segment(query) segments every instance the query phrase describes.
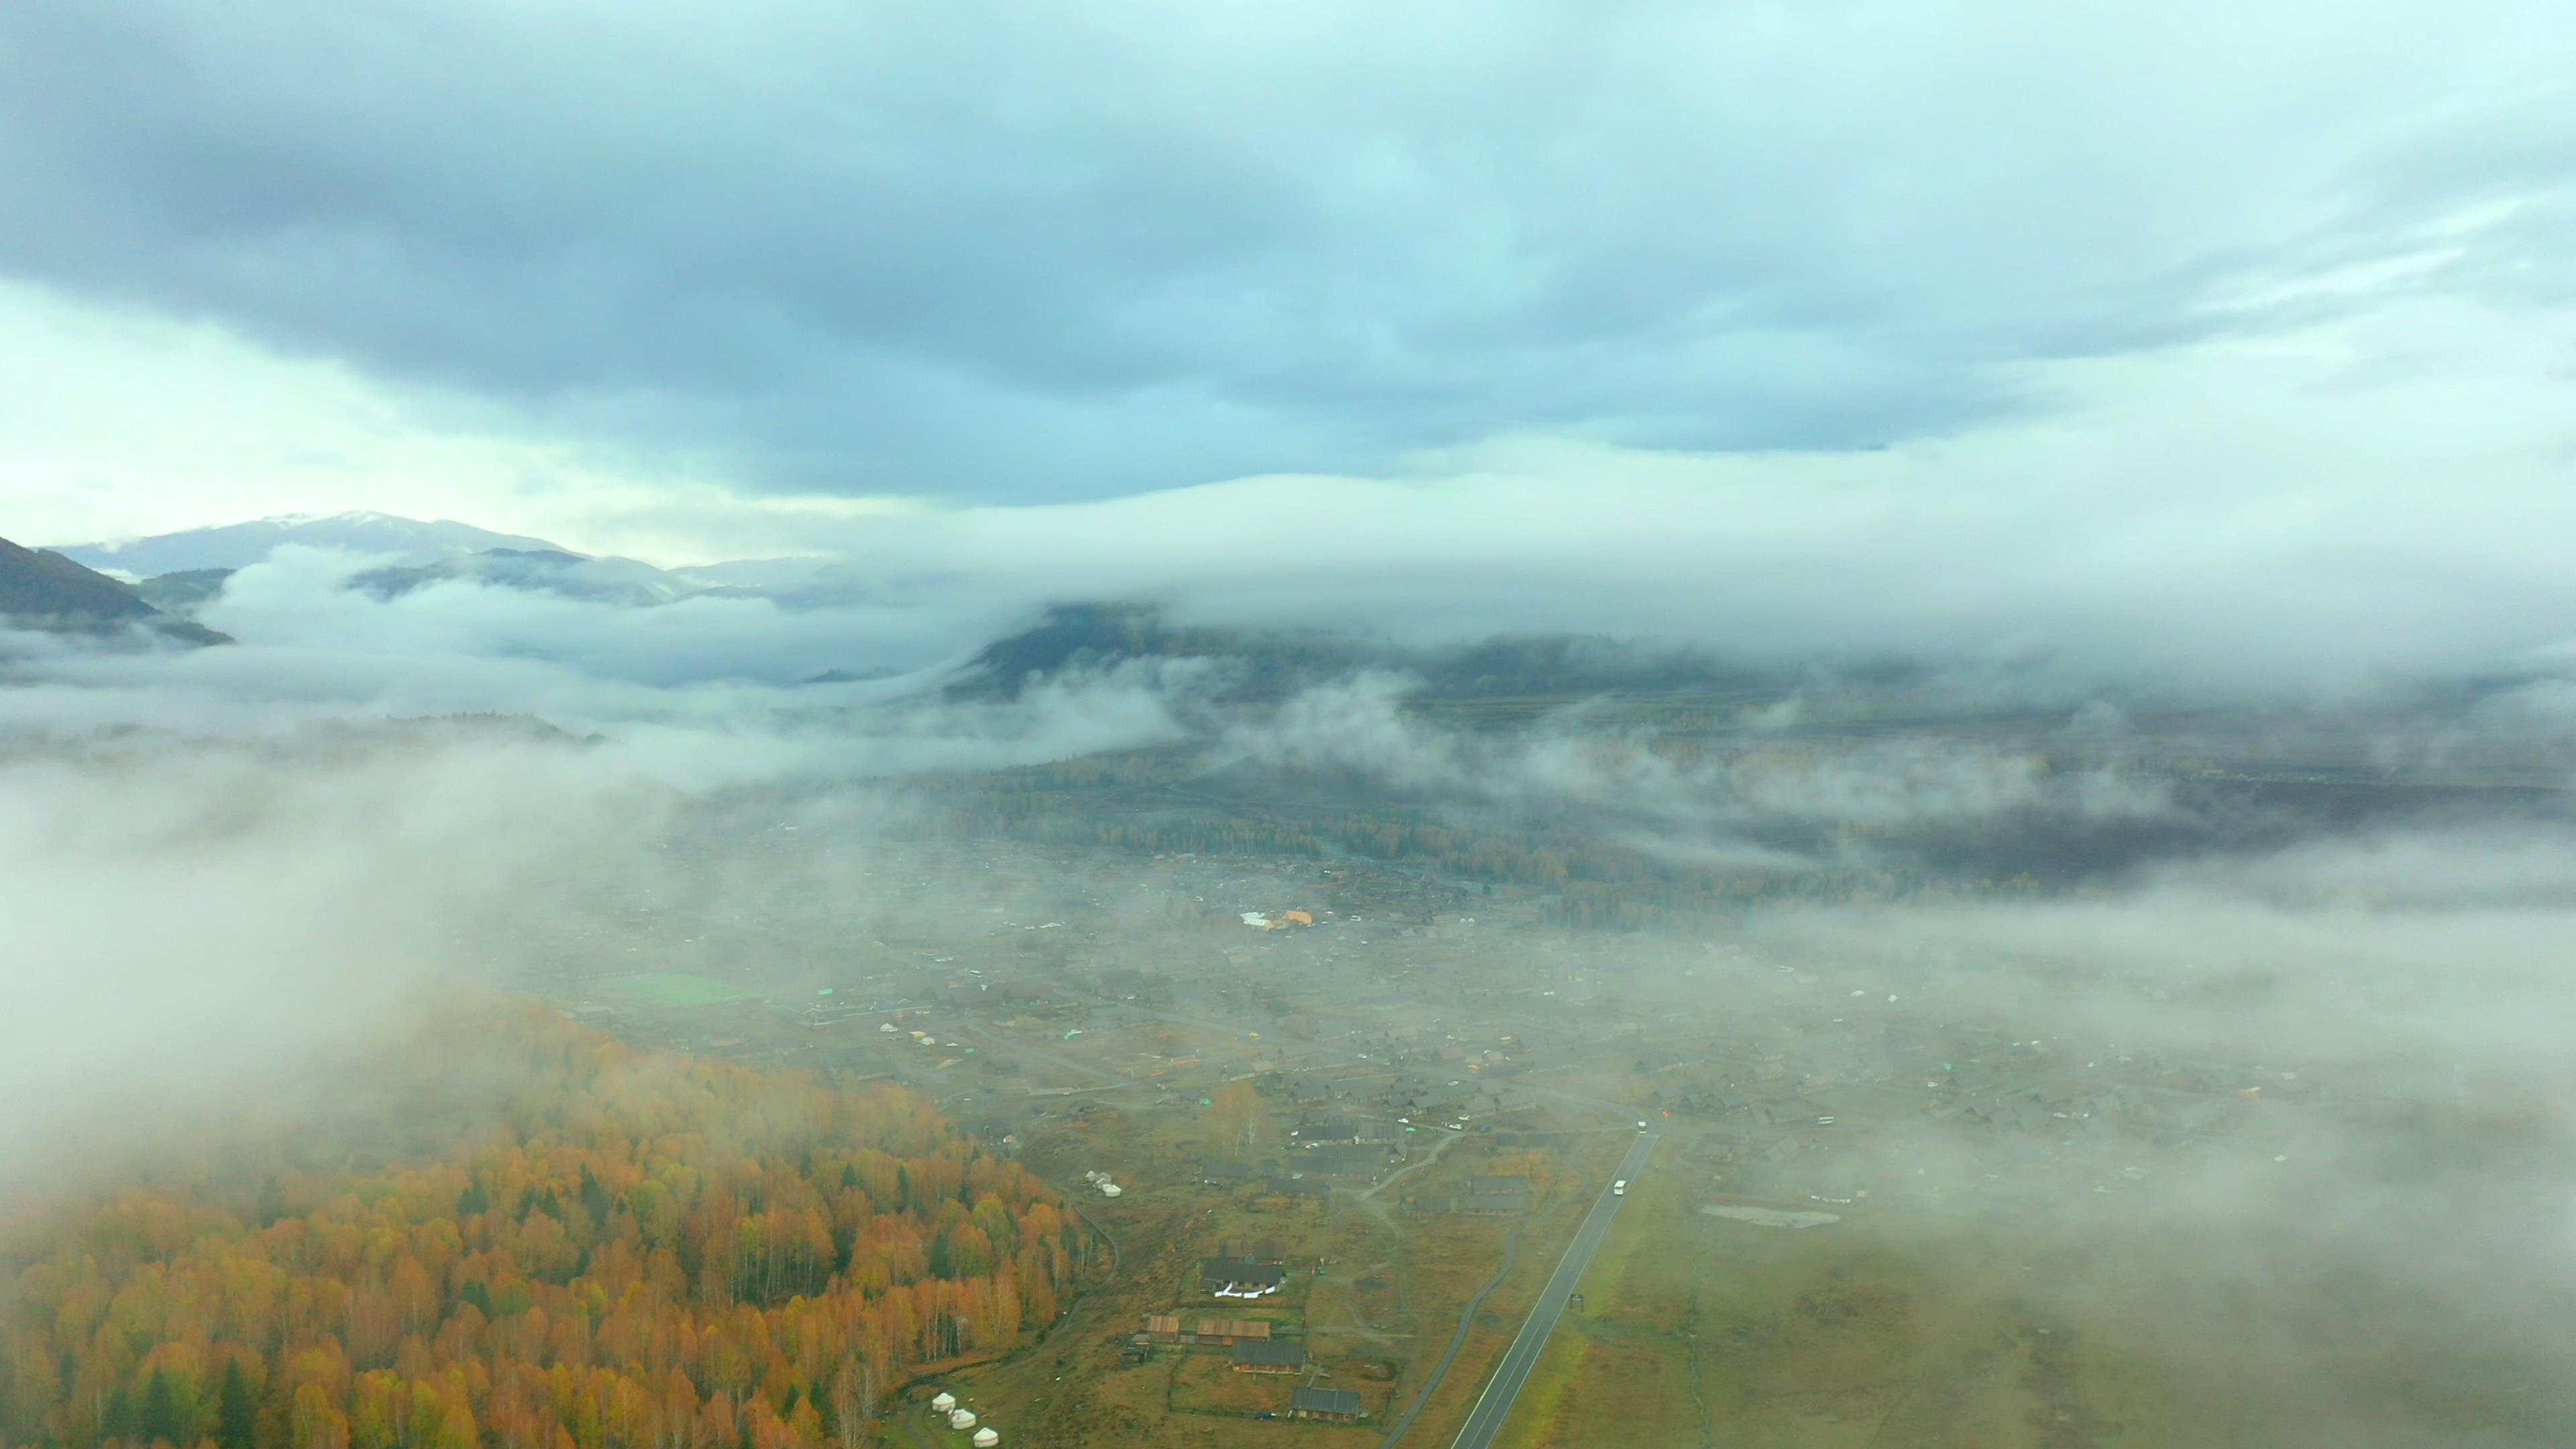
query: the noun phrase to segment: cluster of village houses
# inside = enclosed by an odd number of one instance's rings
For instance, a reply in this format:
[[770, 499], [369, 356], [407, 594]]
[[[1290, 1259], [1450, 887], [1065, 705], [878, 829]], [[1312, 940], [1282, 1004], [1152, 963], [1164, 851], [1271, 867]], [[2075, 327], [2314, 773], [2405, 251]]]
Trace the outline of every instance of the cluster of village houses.
[[[1840, 1197], [1860, 1190], [1834, 1139], [1894, 1113], [1989, 1137], [1999, 1158], [2112, 1180], [2134, 1152], [2224, 1139], [2245, 1117], [2333, 1095], [2320, 1077], [2287, 1064], [2167, 1061], [2109, 1040], [2030, 1039], [1991, 1010], [1946, 1014], [1938, 962], [1897, 991], [1859, 990], [1821, 970], [1782, 968], [1748, 991], [1739, 969], [1721, 991], [1633, 968], [1634, 948], [1620, 937], [1543, 929], [1527, 903], [1483, 899], [1472, 916], [1370, 872], [1181, 856], [1151, 862], [1147, 881], [1226, 914], [1175, 921], [1078, 909], [985, 920], [953, 941], [852, 952], [844, 939], [796, 992], [770, 990], [767, 1032], [665, 1012], [638, 1023], [598, 1003], [571, 1008], [651, 1040], [761, 1063], [882, 1074], [888, 1041], [913, 1049], [897, 1072], [946, 1095], [1019, 1073], [1017, 1055], [957, 1029], [958, 1020], [1099, 1052], [1124, 1029], [1172, 1021], [1239, 1032], [1286, 1136], [1258, 1162], [1206, 1164], [1207, 1180], [1325, 1202], [1333, 1185], [1366, 1186], [1402, 1169], [1432, 1133], [1516, 1131], [1537, 1102], [1533, 1089], [1617, 1077], [1643, 1110], [1682, 1120], [1711, 1141], [1716, 1184], [1740, 1193]], [[1005, 844], [959, 855], [951, 870], [1033, 882], [1093, 868], [1108, 878], [1138, 868], [1134, 856], [1056, 853]], [[1169, 1060], [1168, 1078], [1242, 1071], [1243, 1058]], [[1741, 948], [1710, 944], [1709, 962], [1738, 969]], [[988, 1138], [1006, 1151], [1015, 1125], [1004, 1119]], [[925, 868], [926, 899], [942, 884]]]

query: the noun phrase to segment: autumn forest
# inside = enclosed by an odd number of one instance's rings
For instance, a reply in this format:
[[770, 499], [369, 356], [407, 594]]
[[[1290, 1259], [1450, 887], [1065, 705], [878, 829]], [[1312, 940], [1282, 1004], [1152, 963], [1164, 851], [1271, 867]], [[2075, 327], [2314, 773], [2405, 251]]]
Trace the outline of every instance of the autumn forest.
[[286, 1143], [103, 1196], [14, 1208], [0, 1234], [0, 1444], [148, 1449], [849, 1449], [869, 1439], [892, 1390], [929, 1363], [1004, 1349], [1057, 1316], [1084, 1272], [1088, 1248], [1080, 1222], [1022, 1166], [988, 1155], [915, 1096], [882, 1083], [850, 1087], [635, 1051], [543, 1012], [478, 1003], [451, 1007], [423, 1032], [422, 1092], [446, 1100], [454, 1120], [441, 1149], [375, 1162], [354, 1151], [317, 1166]]

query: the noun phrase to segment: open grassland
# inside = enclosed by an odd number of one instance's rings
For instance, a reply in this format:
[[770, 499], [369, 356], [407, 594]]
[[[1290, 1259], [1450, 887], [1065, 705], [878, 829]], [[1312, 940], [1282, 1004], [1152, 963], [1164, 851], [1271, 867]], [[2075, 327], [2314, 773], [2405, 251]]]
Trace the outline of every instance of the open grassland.
[[1581, 1287], [1586, 1306], [1569, 1311], [1498, 1441], [1515, 1449], [1625, 1442], [1758, 1449], [1853, 1449], [1891, 1445], [2048, 1449], [2088, 1446], [2554, 1445], [2576, 1402], [2536, 1349], [2486, 1354], [2417, 1313], [2396, 1279], [2358, 1283], [2286, 1242], [2250, 1262], [2222, 1261], [2185, 1229], [2142, 1213], [2127, 1223], [2090, 1216], [2082, 1233], [2042, 1216], [2025, 1223], [1846, 1208], [1844, 1222], [1804, 1230], [1763, 1227], [1702, 1214], [1709, 1192], [1682, 1173], [1642, 1180]]
[[1880, 1444], [1986, 1446], [2228, 1444], [2233, 1427], [2221, 1417], [2193, 1413], [2135, 1362], [2011, 1289], [2037, 1269], [2009, 1242], [1948, 1242], [1940, 1252], [1863, 1218], [1811, 1230], [1765, 1228], [1699, 1214], [1700, 1192], [1678, 1172], [1643, 1179], [1581, 1286], [1585, 1307], [1570, 1312], [1506, 1427], [1502, 1441], [1516, 1449], [1594, 1444], [1610, 1424], [1641, 1442], [1851, 1449]]
[[1248, 1418], [1263, 1410], [1284, 1414], [1288, 1410], [1293, 1388], [1304, 1381], [1303, 1374], [1260, 1374], [1237, 1372], [1231, 1366], [1229, 1353], [1220, 1347], [1171, 1352], [1170, 1407], [1177, 1412]]

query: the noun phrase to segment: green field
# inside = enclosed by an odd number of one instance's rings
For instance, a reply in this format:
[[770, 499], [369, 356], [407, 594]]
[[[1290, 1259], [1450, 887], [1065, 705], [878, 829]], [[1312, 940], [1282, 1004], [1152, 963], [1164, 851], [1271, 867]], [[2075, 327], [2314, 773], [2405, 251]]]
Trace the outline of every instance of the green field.
[[670, 1005], [689, 1007], [708, 1005], [756, 997], [758, 992], [709, 978], [685, 973], [655, 973], [620, 978], [604, 984], [607, 989], [621, 994], [640, 997]]

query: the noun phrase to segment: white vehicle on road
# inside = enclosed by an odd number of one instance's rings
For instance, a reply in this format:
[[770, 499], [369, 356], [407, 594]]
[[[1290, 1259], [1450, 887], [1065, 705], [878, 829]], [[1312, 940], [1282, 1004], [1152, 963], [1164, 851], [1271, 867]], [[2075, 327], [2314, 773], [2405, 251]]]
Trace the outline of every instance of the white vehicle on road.
[[1614, 1180], [1612, 1190], [1613, 1195], [1624, 1196], [1628, 1183], [1626, 1179]]

